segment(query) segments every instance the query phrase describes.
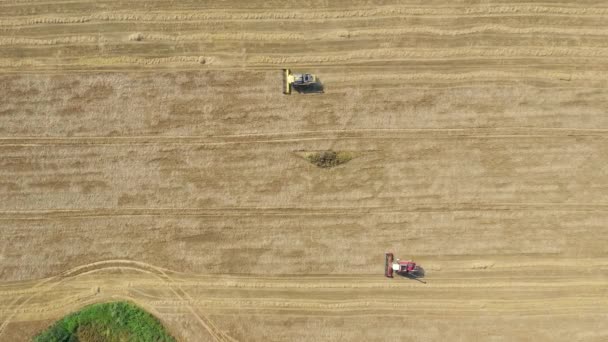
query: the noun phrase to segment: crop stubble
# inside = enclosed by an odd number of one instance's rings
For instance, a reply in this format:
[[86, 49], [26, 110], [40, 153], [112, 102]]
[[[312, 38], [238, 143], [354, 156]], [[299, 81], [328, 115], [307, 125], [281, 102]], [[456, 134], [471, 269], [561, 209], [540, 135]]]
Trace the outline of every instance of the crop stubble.
[[[0, 174], [0, 340], [28, 339], [44, 324], [86, 304], [118, 298], [129, 299], [157, 315], [180, 340], [605, 340], [608, 336], [608, 238], [607, 143], [608, 9], [595, 1], [561, 2], [334, 1], [330, 2], [252, 1], [201, 4], [194, 1], [94, 1], [37, 2], [5, 1], [0, 4]], [[284, 66], [317, 73], [325, 84], [325, 94], [282, 96], [279, 69]], [[385, 249], [421, 262], [427, 273], [427, 284], [381, 277]], [[331, 170], [317, 168], [299, 156], [300, 151], [352, 151], [356, 158]]]

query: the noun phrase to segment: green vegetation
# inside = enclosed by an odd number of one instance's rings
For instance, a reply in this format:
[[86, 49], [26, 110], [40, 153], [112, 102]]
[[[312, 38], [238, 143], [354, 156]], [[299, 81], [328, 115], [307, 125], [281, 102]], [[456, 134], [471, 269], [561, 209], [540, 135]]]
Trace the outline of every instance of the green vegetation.
[[317, 166], [323, 168], [329, 168], [337, 166], [345, 163], [349, 161], [353, 158], [350, 152], [320, 151], [322, 152], [315, 152], [306, 154], [306, 159]]
[[125, 302], [114, 302], [90, 305], [77, 312], [71, 314], [65, 317], [34, 338], [33, 342], [132, 342], [136, 341], [169, 342], [175, 342], [175, 339], [168, 334], [156, 318], [132, 304]]

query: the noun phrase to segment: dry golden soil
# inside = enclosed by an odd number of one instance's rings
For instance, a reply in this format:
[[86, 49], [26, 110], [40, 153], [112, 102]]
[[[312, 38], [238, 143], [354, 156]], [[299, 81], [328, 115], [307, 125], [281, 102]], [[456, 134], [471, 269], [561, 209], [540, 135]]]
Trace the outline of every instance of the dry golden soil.
[[[155, 314], [180, 341], [608, 341], [608, 4], [604, 1], [343, 0], [281, 1], [4, 0], [0, 2], [0, 341], [26, 341], [55, 320], [90, 303], [121, 299], [130, 300]], [[325, 93], [282, 95], [281, 68], [317, 73]], [[424, 282], [383, 276], [385, 250], [417, 261], [425, 270]], [[318, 168], [302, 156], [325, 149], [346, 153], [353, 159], [333, 168]]]

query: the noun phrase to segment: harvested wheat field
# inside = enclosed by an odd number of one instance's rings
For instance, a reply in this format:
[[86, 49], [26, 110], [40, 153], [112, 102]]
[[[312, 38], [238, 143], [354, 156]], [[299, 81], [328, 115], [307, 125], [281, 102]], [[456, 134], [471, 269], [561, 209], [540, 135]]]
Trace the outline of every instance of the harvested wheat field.
[[[27, 341], [57, 320], [92, 303], [128, 300], [152, 313], [178, 341], [604, 341], [608, 336], [608, 3], [604, 1], [342, 0], [329, 1], [3, 0], [0, 9], [0, 341]], [[282, 68], [317, 74], [323, 85], [324, 93], [282, 95]], [[384, 252], [415, 260], [425, 271], [424, 279], [384, 278]]]

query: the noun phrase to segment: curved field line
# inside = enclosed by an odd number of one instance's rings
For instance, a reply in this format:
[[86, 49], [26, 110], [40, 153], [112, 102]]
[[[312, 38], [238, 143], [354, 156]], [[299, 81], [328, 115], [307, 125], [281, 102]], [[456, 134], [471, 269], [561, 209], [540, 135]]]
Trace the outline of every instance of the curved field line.
[[[157, 276], [168, 284], [174, 284], [174, 280], [169, 276], [167, 274], [164, 269], [143, 262], [127, 260], [119, 260], [112, 260], [96, 262], [77, 267], [62, 273], [62, 276], [67, 277], [73, 277], [82, 274], [97, 271], [111, 267], [113, 266], [104, 266], [116, 263], [121, 264], [134, 264], [147, 271]], [[205, 315], [198, 313], [195, 309], [188, 305], [190, 311], [210, 334], [217, 341], [223, 341], [227, 339], [224, 333], [214, 325]], [[183, 301], [187, 293], [179, 288], [179, 285], [177, 291], [173, 286], [169, 286], [172, 292]], [[82, 271], [92, 267], [95, 269], [84, 272]], [[100, 268], [97, 266], [103, 266]]]
[[[129, 260], [117, 259], [115, 260], [110, 260], [95, 262], [75, 267], [65, 271], [56, 276], [45, 279], [33, 286], [33, 288], [42, 288], [22, 301], [15, 307], [10, 309], [12, 313], [8, 315], [0, 325], [0, 337], [1, 337], [7, 325], [16, 314], [18, 310], [35, 297], [41, 294], [49, 291], [67, 279], [108, 269], [130, 269], [150, 274], [159, 278], [167, 283], [171, 291], [179, 298], [183, 301], [185, 296], [191, 297], [178, 286], [178, 291], [174, 287], [175, 281], [166, 273], [164, 269], [142, 262]], [[189, 310], [216, 341], [221, 341], [234, 340], [219, 329], [205, 316], [196, 311], [188, 304]], [[13, 301], [14, 304], [25, 296], [21, 296], [18, 300]]]
[[[6, 327], [10, 321], [15, 315], [17, 310], [25, 304], [32, 298], [37, 295], [38, 291], [36, 293], [29, 296], [30, 297], [25, 297], [25, 295], [18, 296], [16, 299], [9, 304], [9, 313], [12, 306], [15, 309], [12, 309], [13, 313], [7, 315], [0, 325], [0, 337], [1, 337]], [[32, 289], [37, 289], [58, 278], [54, 276], [42, 280], [30, 288]], [[24, 300], [21, 302], [19, 301]]]

